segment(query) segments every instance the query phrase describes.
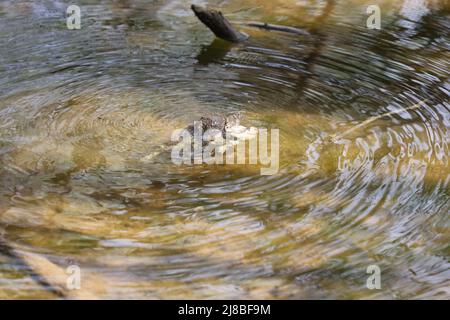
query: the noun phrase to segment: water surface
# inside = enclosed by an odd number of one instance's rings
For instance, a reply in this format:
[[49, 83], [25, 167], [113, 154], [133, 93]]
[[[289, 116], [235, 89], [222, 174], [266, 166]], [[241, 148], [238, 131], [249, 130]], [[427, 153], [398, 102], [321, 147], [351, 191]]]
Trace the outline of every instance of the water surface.
[[[216, 39], [190, 12], [190, 1], [79, 1], [82, 13], [81, 30], [67, 30], [65, 18], [66, 1], [0, 1], [0, 231], [6, 248], [0, 247], [0, 298], [58, 298], [50, 284], [36, 281], [36, 273], [51, 279], [50, 269], [34, 265], [5, 249], [9, 247], [43, 258], [64, 270], [73, 263], [81, 267], [83, 289], [99, 298], [187, 299], [191, 298], [282, 299], [327, 298], [350, 299], [449, 298], [450, 125], [449, 38], [449, 8], [445, 1], [381, 1], [382, 30], [368, 30], [366, 9], [373, 1], [299, 1], [283, 0], [209, 1], [237, 24], [250, 20], [298, 27], [310, 32], [307, 36], [264, 31], [240, 26], [251, 37], [248, 43], [233, 46]], [[257, 166], [176, 166], [168, 160], [150, 161], [170, 140], [171, 132], [209, 114], [230, 114], [242, 111], [244, 125], [280, 129], [280, 169], [277, 175], [262, 176]], [[382, 290], [367, 290], [367, 266], [378, 265], [382, 272]]]

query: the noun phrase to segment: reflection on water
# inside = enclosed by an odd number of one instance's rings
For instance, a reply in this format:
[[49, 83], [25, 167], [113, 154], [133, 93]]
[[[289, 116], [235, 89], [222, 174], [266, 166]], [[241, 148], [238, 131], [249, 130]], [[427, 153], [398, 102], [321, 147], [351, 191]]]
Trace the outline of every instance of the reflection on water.
[[[102, 298], [449, 298], [449, 273], [448, 256], [450, 193], [449, 144], [450, 135], [449, 74], [449, 9], [445, 1], [382, 1], [382, 30], [367, 30], [365, 13], [370, 1], [301, 1], [281, 0], [211, 1], [236, 22], [250, 20], [289, 25], [307, 29], [308, 35], [285, 34], [242, 27], [252, 38], [247, 44], [229, 45], [214, 38], [189, 11], [190, 1], [90, 1], [82, 4], [82, 27], [79, 31], [66, 29], [64, 14], [69, 2], [53, 1], [4, 1], [0, 3], [0, 165], [0, 298], [58, 298], [48, 282], [36, 281], [32, 274], [61, 273], [69, 264], [78, 264], [86, 275], [85, 293]], [[206, 114], [228, 114], [243, 110], [245, 125], [280, 129], [280, 171], [274, 176], [261, 176], [258, 168], [246, 165], [177, 167], [165, 158], [148, 162], [148, 155], [162, 153], [174, 129], [186, 126]], [[382, 269], [382, 291], [366, 289], [366, 267], [375, 264]]]

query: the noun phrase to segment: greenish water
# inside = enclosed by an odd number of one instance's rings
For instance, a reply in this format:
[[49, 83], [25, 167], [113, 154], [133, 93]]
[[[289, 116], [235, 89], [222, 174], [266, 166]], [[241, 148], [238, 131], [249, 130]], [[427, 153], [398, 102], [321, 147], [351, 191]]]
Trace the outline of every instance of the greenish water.
[[[449, 83], [449, 8], [445, 1], [379, 1], [382, 17], [381, 31], [366, 28], [368, 1], [303, 1], [283, 0], [209, 1], [237, 23], [248, 20], [300, 27], [311, 34], [299, 36], [242, 27], [251, 37], [248, 43], [232, 46], [217, 40], [190, 12], [190, 1], [91, 1], [81, 1], [81, 30], [67, 30], [65, 16], [68, 1], [1, 1], [0, 8], [0, 236], [0, 298], [59, 298], [52, 289], [62, 284], [54, 275], [74, 263], [82, 269], [82, 291], [99, 298], [171, 299], [176, 298], [296, 299], [449, 298], [450, 124]], [[169, 161], [148, 162], [148, 156], [161, 150], [174, 129], [184, 127], [208, 113], [230, 114], [242, 110], [244, 125], [280, 129], [280, 169], [277, 175], [262, 176], [256, 166], [176, 166]], [[381, 270], [381, 290], [368, 290], [366, 268], [377, 264]], [[46, 278], [48, 283], [36, 282], [36, 275]]]

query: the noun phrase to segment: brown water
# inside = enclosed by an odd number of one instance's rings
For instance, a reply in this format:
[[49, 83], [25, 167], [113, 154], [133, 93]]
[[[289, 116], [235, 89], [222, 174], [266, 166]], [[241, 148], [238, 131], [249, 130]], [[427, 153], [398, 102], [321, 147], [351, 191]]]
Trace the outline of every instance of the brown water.
[[[252, 20], [299, 27], [309, 31], [309, 37], [241, 27], [252, 37], [247, 44], [231, 46], [216, 40], [189, 10], [190, 1], [89, 1], [81, 1], [81, 30], [67, 30], [64, 14], [69, 1], [0, 1], [0, 231], [5, 245], [0, 248], [0, 298], [56, 298], [47, 262], [64, 270], [75, 263], [82, 269], [82, 290], [100, 298], [255, 298], [260, 299], [301, 298], [422, 298], [445, 299], [450, 298], [449, 227], [450, 195], [449, 8], [445, 1], [381, 1], [382, 30], [366, 29], [366, 7], [374, 1], [305, 1], [283, 0], [209, 1], [235, 22]], [[277, 175], [263, 176], [255, 166], [174, 166], [170, 161], [148, 161], [148, 156], [158, 152], [170, 139], [171, 132], [209, 113], [228, 114], [242, 110], [244, 125], [280, 129], [280, 169]], [[366, 285], [368, 265], [380, 266], [382, 290], [369, 290]], [[44, 265], [22, 258], [7, 248], [44, 258]], [[37, 274], [51, 280], [47, 284], [35, 280]]]

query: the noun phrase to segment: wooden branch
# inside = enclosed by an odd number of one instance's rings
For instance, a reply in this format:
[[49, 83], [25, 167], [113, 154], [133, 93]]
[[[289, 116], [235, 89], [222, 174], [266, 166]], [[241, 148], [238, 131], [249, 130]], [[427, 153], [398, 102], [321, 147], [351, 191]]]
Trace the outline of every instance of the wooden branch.
[[[246, 41], [249, 37], [247, 34], [237, 31], [228, 20], [224, 17], [220, 11], [210, 9], [206, 9], [196, 5], [192, 5], [191, 8], [201, 22], [205, 25], [218, 37], [227, 41], [236, 43]], [[309, 35], [308, 31], [293, 27], [251, 21], [251, 22], [238, 23], [244, 26], [258, 28], [270, 31], [274, 31], [283, 32], [301, 35]]]
[[[41, 254], [31, 253], [21, 249], [16, 245], [8, 241], [1, 235], [4, 231], [0, 228], [0, 253], [4, 254], [15, 259], [21, 264], [28, 268], [31, 278], [32, 279], [59, 298], [68, 299], [94, 300], [99, 298], [91, 292], [99, 287], [97, 277], [94, 278], [93, 275], [84, 276], [82, 282], [84, 287], [76, 290], [69, 290], [67, 287], [67, 281], [68, 275], [64, 269], [51, 262]], [[91, 289], [87, 291], [85, 288]]]
[[298, 28], [287, 26], [277, 25], [265, 23], [257, 22], [250, 22], [246, 23], [242, 24], [249, 27], [254, 27], [267, 30], [270, 31], [276, 31], [289, 33], [301, 35], [310, 35], [310, 33], [304, 30]]
[[205, 25], [218, 37], [227, 41], [233, 42], [235, 43], [242, 42], [248, 39], [248, 35], [244, 33], [235, 30], [229, 21], [224, 17], [220, 11], [210, 9], [206, 9], [196, 5], [192, 5], [191, 8], [200, 21]]

